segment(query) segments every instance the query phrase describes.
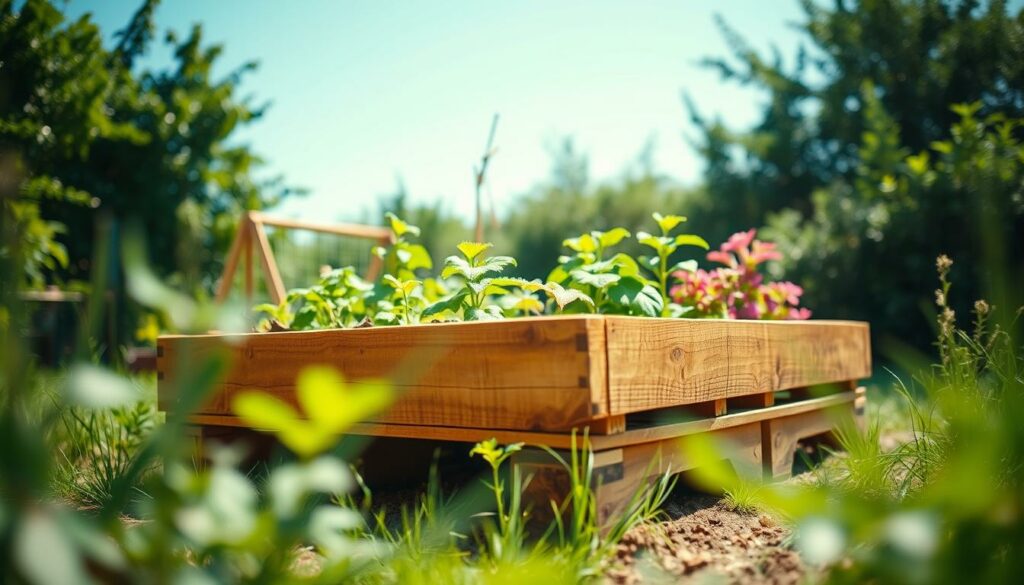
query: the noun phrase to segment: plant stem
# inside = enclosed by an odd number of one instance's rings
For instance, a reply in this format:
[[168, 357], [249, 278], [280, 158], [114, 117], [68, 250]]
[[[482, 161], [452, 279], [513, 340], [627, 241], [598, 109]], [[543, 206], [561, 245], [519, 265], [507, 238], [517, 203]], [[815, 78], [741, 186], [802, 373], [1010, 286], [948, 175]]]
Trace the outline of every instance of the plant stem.
[[660, 266], [659, 276], [660, 284], [660, 291], [663, 302], [663, 307], [661, 313], [662, 316], [666, 316], [668, 312], [667, 282], [667, 254], [663, 251], [659, 250]]
[[496, 499], [498, 520], [499, 520], [499, 527], [503, 536], [506, 532], [506, 520], [504, 512], [503, 499], [503, 487], [500, 481], [499, 472], [499, 465], [492, 465], [494, 491]]

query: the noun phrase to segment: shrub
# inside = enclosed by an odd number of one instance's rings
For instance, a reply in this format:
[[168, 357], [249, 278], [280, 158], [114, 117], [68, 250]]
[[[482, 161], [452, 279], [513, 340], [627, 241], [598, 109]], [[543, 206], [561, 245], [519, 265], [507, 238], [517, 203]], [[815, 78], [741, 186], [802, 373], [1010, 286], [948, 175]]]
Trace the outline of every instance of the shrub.
[[782, 259], [774, 244], [754, 239], [757, 231], [753, 229], [735, 234], [717, 250], [707, 253], [707, 259], [722, 264], [726, 267], [712, 270], [678, 271], [673, 274], [678, 284], [671, 291], [674, 302], [689, 309], [688, 316], [731, 318], [736, 319], [808, 319], [811, 314], [809, 310], [798, 306], [803, 291], [801, 287], [790, 282], [765, 282], [764, 277], [758, 270], [759, 265], [770, 260]]

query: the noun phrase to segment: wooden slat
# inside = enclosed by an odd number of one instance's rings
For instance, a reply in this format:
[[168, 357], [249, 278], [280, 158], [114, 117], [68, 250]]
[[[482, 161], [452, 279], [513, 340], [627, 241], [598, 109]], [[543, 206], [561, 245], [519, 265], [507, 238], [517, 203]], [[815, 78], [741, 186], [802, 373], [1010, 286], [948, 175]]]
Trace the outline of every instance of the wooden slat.
[[[672, 437], [657, 441], [604, 450], [594, 450], [593, 485], [599, 525], [606, 527], [638, 498], [645, 486], [653, 479], [667, 472], [673, 474], [693, 469], [697, 463], [679, 447], [678, 438]], [[550, 502], [561, 505], [571, 486], [566, 470], [547, 453], [534, 450], [517, 453], [512, 460], [522, 468], [523, 474], [533, 477], [523, 496], [532, 504], [532, 509], [542, 513], [551, 509]], [[735, 465], [758, 469], [761, 463], [760, 425], [755, 422], [709, 431], [709, 436]]]
[[777, 322], [606, 317], [610, 414], [620, 414], [839, 381], [851, 380], [871, 376], [869, 328], [865, 323], [838, 321]]
[[[856, 392], [850, 392], [718, 417], [685, 422], [667, 424], [649, 428], [629, 430], [619, 434], [590, 436], [591, 445], [596, 450], [613, 449], [631, 445], [661, 441], [697, 433], [713, 431], [813, 411], [848, 408], [858, 400], [863, 401], [864, 391], [860, 389]], [[473, 443], [492, 438], [503, 444], [522, 442], [528, 445], [565, 449], [571, 447], [571, 436], [563, 432], [558, 433], [497, 429], [382, 423], [358, 423], [349, 430], [349, 434], [388, 437], [421, 439]], [[245, 427], [244, 422], [231, 415], [206, 415], [198, 414], [190, 417], [190, 422], [199, 425]]]
[[[598, 317], [556, 317], [493, 322], [451, 323], [393, 327], [238, 335], [166, 336], [158, 341], [163, 353], [159, 369], [168, 379], [161, 382], [161, 388], [171, 388], [178, 364], [174, 363], [184, 344], [190, 344], [196, 362], [233, 339], [233, 367], [207, 404], [197, 414], [231, 414], [231, 401], [240, 390], [259, 389], [294, 403], [296, 379], [303, 367], [316, 364], [332, 365], [348, 379], [392, 377], [401, 397], [394, 406], [376, 420], [383, 422], [503, 429], [564, 430], [607, 412], [602, 364], [590, 356], [603, 354], [600, 336], [604, 329]], [[169, 407], [174, 399], [161, 394], [161, 404]]]
[[[801, 323], [652, 319], [585, 315], [520, 319], [486, 323], [453, 323], [343, 330], [251, 334], [231, 337], [242, 344], [235, 351], [236, 363], [203, 414], [227, 414], [232, 393], [247, 387], [265, 387], [293, 401], [293, 383], [303, 365], [330, 364], [352, 379], [400, 373], [409, 378], [398, 385], [411, 393], [379, 421], [409, 424], [525, 430], [566, 431], [587, 421], [658, 409], [716, 404], [713, 414], [721, 415], [728, 399], [759, 394], [765, 402], [773, 391], [853, 380], [870, 375], [870, 357], [866, 324], [822, 321]], [[222, 343], [230, 338], [166, 336], [159, 342], [173, 358], [176, 346], [192, 339], [199, 346]], [[427, 363], [428, 372], [418, 372]]]
[[277, 265], [275, 258], [263, 225], [257, 221], [252, 221], [251, 226], [251, 238], [259, 252], [262, 263], [264, 276], [266, 281], [267, 289], [273, 303], [278, 304], [284, 300], [286, 293]]
[[249, 212], [255, 222], [274, 227], [292, 229], [296, 229], [324, 233], [389, 242], [391, 238], [391, 231], [385, 227], [354, 224], [325, 224], [271, 216], [256, 212]]
[[753, 394], [745, 396], [741, 396], [728, 399], [728, 406], [735, 409], [756, 408], [761, 408], [773, 406], [775, 402], [775, 396], [774, 392], [762, 392], [764, 393]]
[[215, 298], [217, 302], [223, 302], [227, 297], [232, 287], [234, 277], [240, 257], [244, 248], [249, 248], [251, 251], [251, 231], [250, 222], [247, 215], [243, 215], [238, 227], [230, 250], [225, 262], [225, 266], [219, 283], [218, 284]]

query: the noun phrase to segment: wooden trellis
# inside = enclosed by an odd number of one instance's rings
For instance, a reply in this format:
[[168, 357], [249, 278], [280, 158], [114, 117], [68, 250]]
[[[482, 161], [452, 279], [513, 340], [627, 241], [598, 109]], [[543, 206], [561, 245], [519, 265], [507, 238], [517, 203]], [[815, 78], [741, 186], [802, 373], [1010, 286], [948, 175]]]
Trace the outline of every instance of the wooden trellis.
[[[228, 256], [216, 295], [217, 302], [224, 302], [231, 290], [239, 261], [243, 261], [244, 289], [247, 300], [252, 298], [254, 286], [253, 273], [253, 251], [259, 256], [267, 290], [273, 303], [279, 303], [285, 298], [286, 292], [273, 251], [270, 246], [265, 227], [269, 226], [278, 228], [303, 230], [371, 240], [381, 245], [386, 245], [392, 242], [392, 234], [388, 228], [356, 224], [323, 224], [269, 216], [260, 212], [250, 211], [244, 213]], [[367, 280], [375, 280], [382, 267], [382, 260], [374, 255], [371, 259], [365, 276]]]

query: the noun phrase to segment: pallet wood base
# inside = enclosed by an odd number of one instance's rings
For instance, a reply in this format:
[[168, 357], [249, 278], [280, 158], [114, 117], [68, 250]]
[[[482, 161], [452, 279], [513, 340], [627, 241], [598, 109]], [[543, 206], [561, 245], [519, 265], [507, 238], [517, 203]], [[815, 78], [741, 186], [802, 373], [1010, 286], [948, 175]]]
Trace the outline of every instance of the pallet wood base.
[[[622, 421], [629, 428], [612, 433], [600, 434], [606, 427], [585, 427], [594, 457], [594, 487], [600, 523], [605, 524], [614, 519], [649, 482], [666, 472], [679, 473], [694, 469], [694, 463], [680, 448], [680, 441], [686, 437], [702, 433], [711, 438], [736, 469], [762, 470], [765, 478], [779, 480], [790, 477], [798, 444], [807, 439], [828, 434], [843, 417], [850, 417], [859, 422], [863, 416], [866, 399], [863, 387], [809, 399], [799, 395], [777, 403], [773, 395], [771, 406], [678, 422]], [[522, 467], [524, 477], [533, 476], [525, 494], [535, 511], [549, 510], [552, 499], [559, 503], [568, 491], [569, 481], [566, 471], [547, 453], [536, 447], [547, 446], [566, 456], [573, 443], [572, 434], [415, 425], [359, 423], [350, 432], [355, 435], [470, 443], [494, 438], [503, 444], [523, 442], [531, 447], [516, 455], [513, 461]], [[190, 419], [196, 441], [230, 435], [232, 428], [239, 432], [246, 426], [234, 416], [193, 415]], [[580, 446], [584, 428], [575, 439]]]

